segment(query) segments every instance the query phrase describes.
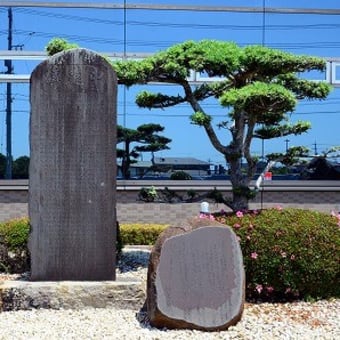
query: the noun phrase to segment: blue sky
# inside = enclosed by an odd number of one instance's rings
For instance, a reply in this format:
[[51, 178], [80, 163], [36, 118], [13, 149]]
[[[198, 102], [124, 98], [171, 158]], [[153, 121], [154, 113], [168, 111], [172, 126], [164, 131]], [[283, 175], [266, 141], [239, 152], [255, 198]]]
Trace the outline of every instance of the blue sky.
[[[125, 23], [123, 10], [28, 8], [13, 8], [13, 45], [21, 45], [25, 51], [43, 51], [48, 42], [54, 37], [63, 37], [84, 47], [100, 52], [152, 52], [156, 52], [189, 39], [198, 40], [204, 39], [231, 40], [242, 46], [253, 44], [264, 44], [270, 47], [282, 49], [295, 54], [305, 54], [323, 57], [338, 57], [340, 62], [340, 15], [299, 15], [251, 13], [166, 11], [127, 10]], [[184, 105], [177, 108], [171, 108], [164, 111], [139, 109], [134, 104], [134, 96], [141, 87], [133, 87], [126, 91], [119, 87], [118, 122], [132, 128], [145, 123], [159, 123], [165, 127], [164, 135], [172, 139], [171, 149], [157, 154], [161, 156], [193, 157], [216, 163], [224, 163], [223, 157], [214, 150], [202, 129], [191, 124], [188, 117], [192, 113], [189, 107]], [[318, 153], [334, 145], [340, 145], [340, 88], [335, 88], [325, 102], [301, 102], [290, 118], [292, 122], [299, 120], [309, 120], [312, 124], [312, 130], [307, 134], [297, 137], [289, 136], [289, 146], [304, 145], [314, 150], [315, 142]], [[169, 0], [139, 1], [125, 1], [129, 4], [166, 4], [214, 6], [247, 6], [263, 8], [263, 3], [267, 7], [308, 8], [319, 8], [340, 9], [340, 0], [293, 1], [289, 0], [217, 1], [173, 1]], [[28, 128], [29, 116], [28, 84], [13, 84], [13, 158], [29, 154]], [[6, 85], [0, 82], [0, 153], [6, 154], [6, 129], [5, 120], [6, 98]], [[7, 9], [0, 5], [0, 50], [7, 50]], [[14, 61], [14, 73], [25, 74], [32, 72], [38, 62], [26, 61]], [[284, 151], [286, 146], [285, 138], [265, 142], [265, 153]], [[221, 115], [226, 114], [219, 105], [211, 103], [207, 105], [208, 112], [215, 116], [214, 120], [217, 124]], [[161, 88], [146, 86], [150, 91], [163, 90], [177, 94], [181, 89], [165, 85]], [[253, 152], [260, 156], [262, 152], [262, 144], [256, 141], [253, 145]], [[229, 136], [224, 130], [218, 134], [228, 143]], [[109, 2], [123, 5], [123, 1], [91, 1], [100, 3]], [[336, 68], [337, 79], [340, 79], [340, 66]], [[0, 72], [6, 71], [1, 61]], [[145, 155], [144, 159], [149, 159], [150, 155]], [[325, 75], [319, 75], [321, 80]]]

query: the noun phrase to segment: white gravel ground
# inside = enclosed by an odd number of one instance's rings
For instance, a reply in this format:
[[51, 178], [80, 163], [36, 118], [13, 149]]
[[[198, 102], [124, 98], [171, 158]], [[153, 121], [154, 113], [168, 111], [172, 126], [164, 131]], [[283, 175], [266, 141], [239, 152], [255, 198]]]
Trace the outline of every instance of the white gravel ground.
[[322, 301], [315, 303], [273, 304], [247, 305], [241, 321], [235, 326], [226, 331], [208, 333], [199, 331], [179, 330], [160, 330], [150, 327], [147, 323], [139, 322], [138, 319], [143, 319], [143, 315], [136, 315], [138, 311], [128, 310], [120, 310], [111, 308], [99, 309], [67, 310], [43, 310], [4, 312], [0, 314], [0, 339], [8, 340], [48, 339], [153, 339], [230, 339], [252, 339], [256, 340], [291, 339], [301, 340], [324, 339], [336, 340], [340, 338], [340, 300], [330, 302]]

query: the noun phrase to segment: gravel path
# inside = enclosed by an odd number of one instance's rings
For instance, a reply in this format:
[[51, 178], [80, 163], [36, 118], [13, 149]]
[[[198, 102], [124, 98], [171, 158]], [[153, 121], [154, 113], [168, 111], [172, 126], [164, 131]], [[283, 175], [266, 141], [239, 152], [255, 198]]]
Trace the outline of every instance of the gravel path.
[[[154, 339], [200, 339], [204, 340], [215, 339], [243, 339], [264, 340], [285, 339], [307, 340], [320, 339], [335, 340], [340, 339], [340, 299], [328, 301], [320, 301], [313, 303], [300, 302], [283, 304], [246, 304], [242, 319], [236, 326], [230, 327], [228, 331], [220, 332], [206, 332], [183, 330], [160, 330], [153, 328], [148, 324], [146, 315], [136, 310], [125, 310], [111, 308], [99, 309], [90, 308], [79, 310], [41, 310], [6, 312], [0, 313], [0, 340], [45, 339], [51, 340], [58, 339]], [[130, 250], [124, 252], [123, 260], [119, 266], [119, 275], [123, 277], [137, 277], [145, 279], [147, 270], [146, 265], [149, 252]]]

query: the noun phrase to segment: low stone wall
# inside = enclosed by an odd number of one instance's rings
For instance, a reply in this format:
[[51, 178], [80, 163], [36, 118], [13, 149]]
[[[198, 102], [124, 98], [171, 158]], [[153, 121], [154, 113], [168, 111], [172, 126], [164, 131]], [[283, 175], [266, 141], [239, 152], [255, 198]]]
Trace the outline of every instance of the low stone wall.
[[[187, 190], [194, 190], [199, 194], [203, 194], [216, 187], [226, 195], [231, 194], [231, 184], [226, 181], [160, 181], [156, 183], [149, 181], [117, 181], [117, 217], [120, 223], [179, 223], [184, 220], [198, 215], [200, 208], [200, 202], [190, 203], [145, 203], [137, 200], [140, 188], [154, 186], [158, 191], [166, 187], [185, 197]], [[283, 207], [293, 207], [316, 210], [327, 212], [340, 210], [340, 181], [273, 181], [265, 183], [255, 200], [250, 201], [250, 209], [268, 208], [279, 205]], [[28, 215], [28, 181], [10, 181], [0, 180], [0, 221]], [[215, 211], [228, 208], [221, 204], [210, 203], [210, 210]]]

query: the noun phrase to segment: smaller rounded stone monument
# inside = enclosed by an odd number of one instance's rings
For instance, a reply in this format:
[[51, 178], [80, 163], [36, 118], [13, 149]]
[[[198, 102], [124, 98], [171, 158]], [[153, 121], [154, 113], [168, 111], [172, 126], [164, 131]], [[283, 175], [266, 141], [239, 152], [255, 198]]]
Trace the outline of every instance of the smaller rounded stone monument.
[[211, 331], [224, 330], [238, 322], [242, 315], [244, 304], [245, 278], [241, 249], [236, 235], [231, 228], [208, 219], [208, 218], [190, 220], [185, 226], [167, 228], [159, 237], [151, 253], [148, 271], [147, 292], [146, 306], [151, 325], [160, 328], [184, 328]]

